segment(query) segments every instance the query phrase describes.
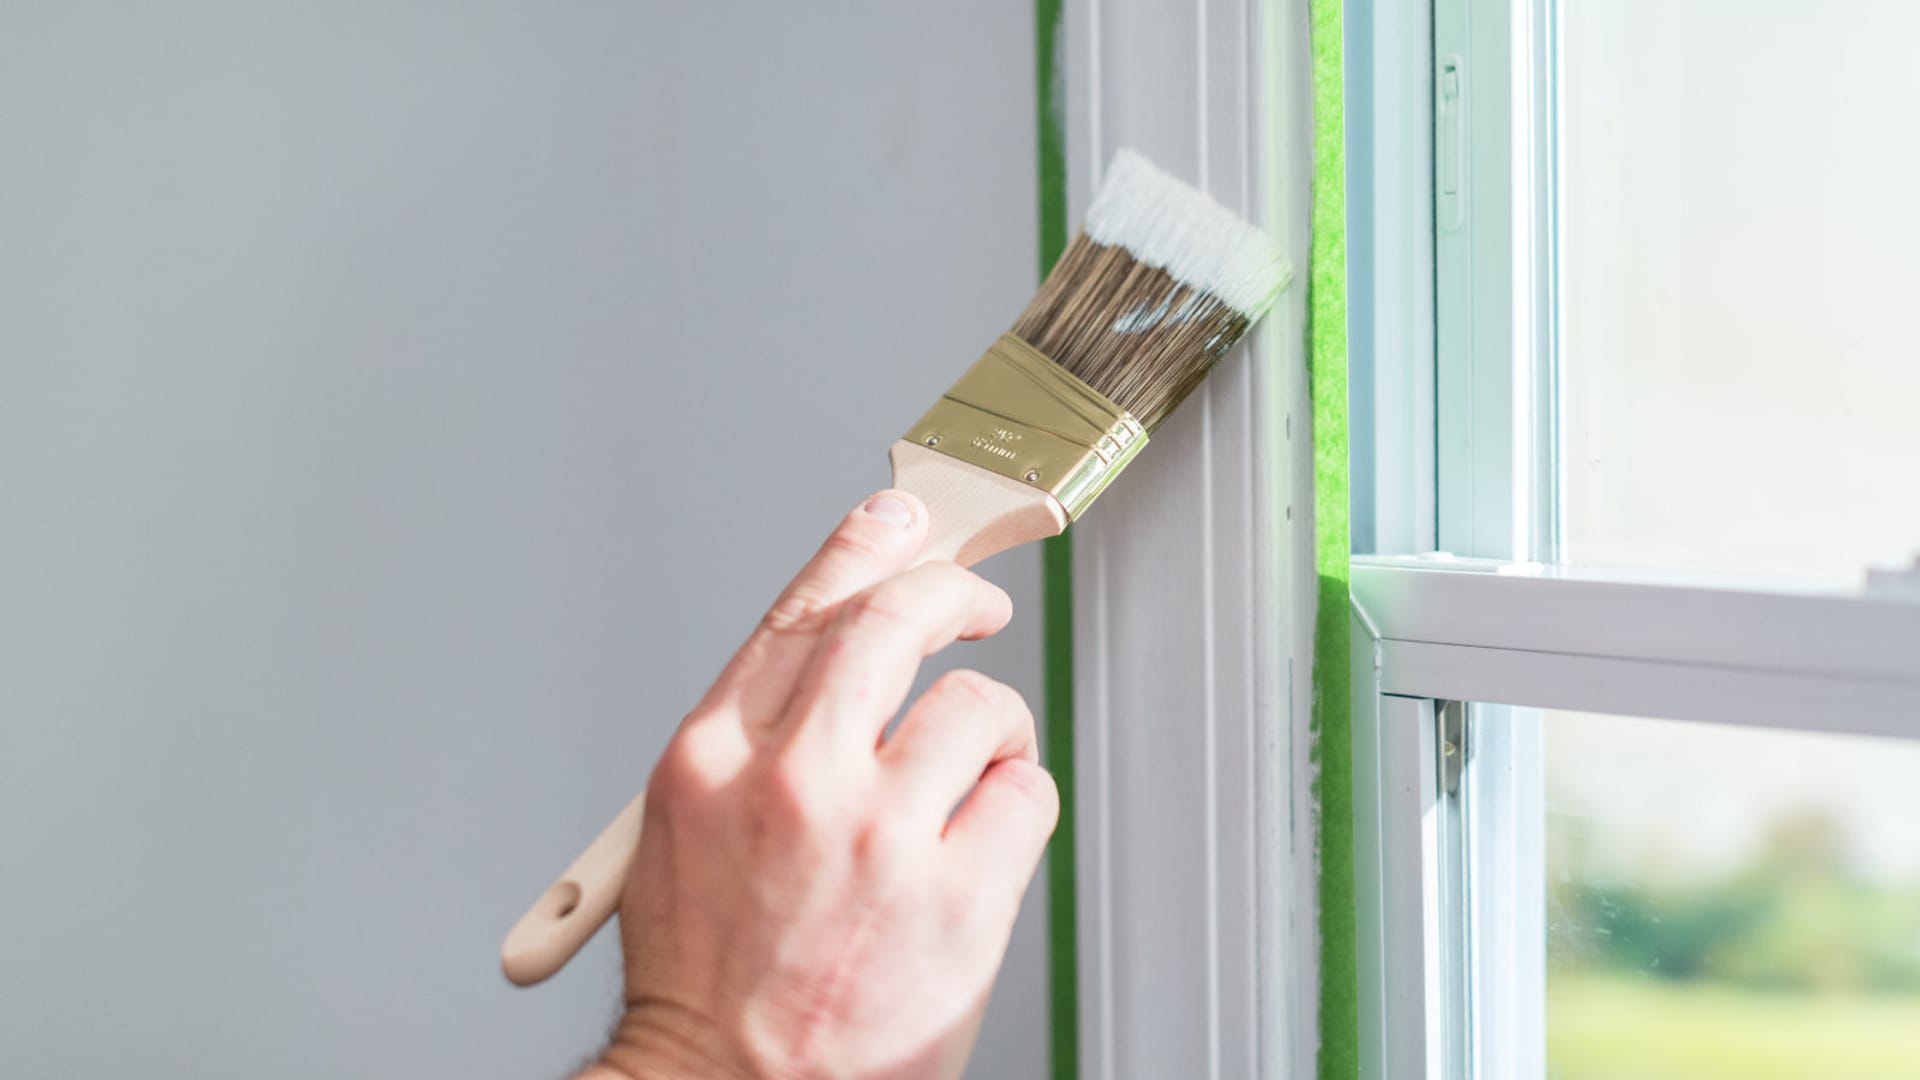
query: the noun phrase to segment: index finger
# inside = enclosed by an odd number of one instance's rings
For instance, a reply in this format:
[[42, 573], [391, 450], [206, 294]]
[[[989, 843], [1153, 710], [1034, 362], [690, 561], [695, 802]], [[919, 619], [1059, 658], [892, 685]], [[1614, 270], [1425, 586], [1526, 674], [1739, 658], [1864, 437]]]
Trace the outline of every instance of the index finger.
[[795, 733], [808, 732], [834, 743], [863, 745], [871, 749], [906, 697], [922, 660], [960, 639], [976, 640], [997, 633], [1011, 619], [1011, 601], [1005, 592], [974, 573], [949, 562], [929, 562], [884, 581], [846, 603], [815, 648], [791, 695], [781, 724]]
[[844, 600], [911, 566], [927, 540], [928, 512], [918, 498], [906, 492], [887, 488], [849, 512], [766, 613], [750, 637], [736, 653], [701, 702], [702, 709], [730, 702], [747, 716], [768, 720], [780, 714], [814, 645]]

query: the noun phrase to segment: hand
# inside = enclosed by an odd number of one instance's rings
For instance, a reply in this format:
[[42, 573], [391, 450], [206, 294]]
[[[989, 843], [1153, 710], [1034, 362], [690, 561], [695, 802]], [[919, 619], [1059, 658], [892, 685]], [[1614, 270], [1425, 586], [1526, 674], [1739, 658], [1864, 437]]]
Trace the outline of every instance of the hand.
[[642, 839], [619, 914], [626, 966], [627, 1012], [593, 1077], [694, 1080], [712, 1077], [952, 1078], [964, 1067], [1023, 895], [1058, 817], [1058, 790], [1038, 763], [1033, 716], [1017, 691], [975, 672], [947, 673], [914, 703], [890, 739], [882, 733], [904, 702], [921, 661], [954, 641], [993, 635], [1011, 618], [1011, 602], [1003, 591], [950, 562], [912, 566], [927, 536], [927, 511], [912, 495], [882, 491], [848, 516], [781, 597], [670, 742], [649, 783]]

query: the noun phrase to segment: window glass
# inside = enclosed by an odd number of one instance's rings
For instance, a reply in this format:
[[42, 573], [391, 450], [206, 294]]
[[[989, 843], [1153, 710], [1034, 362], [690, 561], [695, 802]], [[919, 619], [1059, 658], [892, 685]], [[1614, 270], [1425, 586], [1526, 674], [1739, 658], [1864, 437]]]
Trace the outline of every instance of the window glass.
[[1920, 5], [1906, 0], [1846, 0], [1817, 4], [1770, 0], [1564, 0], [1561, 11], [1561, 297], [1566, 559], [1577, 562], [1856, 574], [1863, 564], [1905, 562], [1920, 548], [1920, 324], [1913, 315], [1920, 292], [1920, 135]]
[[1547, 711], [1544, 717], [1547, 820], [1547, 1054], [1553, 1077], [1920, 1077], [1920, 743]]

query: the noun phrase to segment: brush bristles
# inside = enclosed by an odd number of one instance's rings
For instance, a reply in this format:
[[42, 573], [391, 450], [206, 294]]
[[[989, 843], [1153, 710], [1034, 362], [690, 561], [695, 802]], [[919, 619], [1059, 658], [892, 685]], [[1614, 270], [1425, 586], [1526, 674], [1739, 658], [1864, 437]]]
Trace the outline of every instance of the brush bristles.
[[1137, 261], [1126, 249], [1095, 244], [1083, 234], [1075, 238], [1013, 328], [1014, 333], [1132, 415], [1152, 432], [1205, 377], [1215, 362], [1246, 332], [1252, 320], [1214, 297], [1174, 280], [1166, 271]]
[[1158, 172], [1142, 159], [1122, 151], [1088, 213], [1087, 232], [1076, 236], [1013, 328], [1016, 334], [1153, 430], [1202, 382], [1211, 368], [1271, 305], [1291, 275], [1278, 247], [1268, 236], [1196, 191]]

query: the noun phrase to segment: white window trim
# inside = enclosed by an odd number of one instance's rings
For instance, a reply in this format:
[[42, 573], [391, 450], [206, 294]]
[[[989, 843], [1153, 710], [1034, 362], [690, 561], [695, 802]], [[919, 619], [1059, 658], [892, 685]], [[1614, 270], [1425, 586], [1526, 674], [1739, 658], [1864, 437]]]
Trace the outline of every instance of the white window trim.
[[1305, 287], [1311, 171], [1311, 104], [1306, 2], [1081, 0], [1065, 5], [1060, 63], [1065, 101], [1070, 220], [1079, 220], [1107, 159], [1130, 146], [1272, 231], [1288, 252], [1297, 276], [1275, 312], [1153, 439], [1153, 447], [1073, 530], [1075, 650], [1080, 1067], [1087, 1080], [1311, 1076], [1317, 1047], [1317, 949], [1310, 743], [1310, 648], [1316, 585], [1312, 555], [1311, 464], [1305, 412]]

